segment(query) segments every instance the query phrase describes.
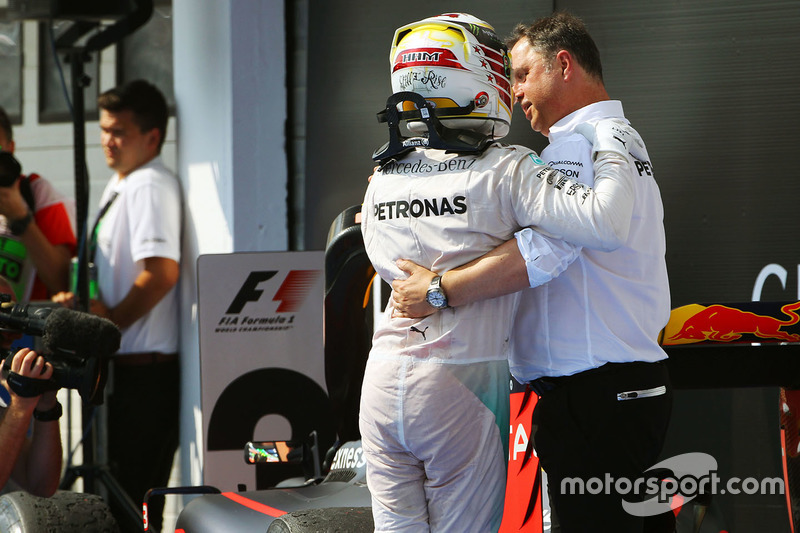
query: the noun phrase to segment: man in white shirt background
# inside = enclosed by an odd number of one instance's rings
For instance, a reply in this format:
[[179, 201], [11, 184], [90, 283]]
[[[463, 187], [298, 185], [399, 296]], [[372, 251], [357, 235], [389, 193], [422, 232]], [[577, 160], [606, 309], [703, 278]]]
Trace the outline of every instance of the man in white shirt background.
[[[108, 391], [108, 454], [112, 474], [139, 507], [148, 488], [166, 486], [178, 443], [179, 393], [179, 305], [176, 287], [180, 271], [182, 196], [179, 181], [164, 165], [160, 153], [165, 137], [168, 115], [166, 100], [160, 90], [145, 80], [134, 80], [99, 95], [101, 142], [108, 166], [115, 172], [102, 194], [97, 219], [89, 235], [89, 255], [97, 269], [98, 298], [90, 300], [89, 311], [114, 322], [122, 331], [121, 348], [112, 361]], [[149, 521], [156, 530], [161, 530], [163, 498], [155, 498], [149, 505]], [[55, 299], [65, 305], [73, 305], [73, 293], [61, 293]], [[123, 512], [116, 501], [110, 501], [112, 511], [117, 517]]]

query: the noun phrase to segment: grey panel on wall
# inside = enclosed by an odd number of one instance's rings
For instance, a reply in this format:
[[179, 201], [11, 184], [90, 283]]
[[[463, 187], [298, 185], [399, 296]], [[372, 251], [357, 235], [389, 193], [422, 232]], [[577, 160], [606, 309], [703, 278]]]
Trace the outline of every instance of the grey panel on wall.
[[[785, 286], [775, 275], [769, 278], [761, 294], [761, 300], [791, 300], [797, 298], [800, 240], [791, 234], [797, 217], [800, 183], [793, 162], [796, 146], [800, 145], [800, 95], [797, 89], [800, 78], [800, 3], [795, 0], [763, 2], [734, 0], [678, 1], [558, 1], [559, 9], [568, 9], [584, 18], [600, 49], [609, 96], [623, 101], [626, 114], [646, 140], [664, 202], [668, 268], [674, 307], [690, 303], [750, 301], [759, 272], [768, 264], [778, 264], [786, 271]], [[670, 429], [663, 457], [692, 452], [706, 452], [717, 458], [720, 479], [781, 477], [777, 388], [741, 389], [677, 391]], [[715, 494], [703, 531], [788, 531], [788, 516], [783, 495]], [[754, 346], [752, 365], [768, 364]]]
[[601, 50], [606, 84], [612, 98], [622, 99], [627, 114], [647, 142], [665, 203], [669, 269], [674, 306], [697, 301], [750, 301], [758, 271], [772, 262], [782, 265], [790, 272], [785, 289], [775, 279], [766, 284], [762, 299], [788, 300], [798, 296], [797, 265], [800, 261], [800, 241], [787, 233], [795, 224], [800, 186], [792, 163], [800, 135], [796, 126], [800, 113], [800, 31], [800, 2], [793, 0], [763, 2], [738, 0], [676, 1], [577, 1], [557, 2], [585, 19]]
[[13, 124], [22, 123], [22, 22], [0, 22], [0, 104], [6, 112]]
[[[585, 20], [600, 49], [609, 96], [623, 101], [628, 118], [646, 139], [664, 201], [672, 304], [750, 301], [759, 272], [772, 263], [787, 273], [785, 280], [769, 276], [760, 298], [764, 300], [788, 300], [799, 297], [800, 239], [794, 236], [800, 184], [793, 160], [800, 141], [800, 68], [800, 3], [796, 0], [761, 1], [725, 0], [603, 0], [476, 2], [405, 2], [401, 11], [392, 3], [336, 0], [309, 4], [308, 103], [305, 234], [306, 249], [323, 249], [329, 224], [342, 209], [360, 203], [372, 167], [371, 152], [386, 141], [386, 129], [374, 119], [391, 90], [388, 73], [389, 42], [396, 26], [450, 9], [469, 12], [494, 24], [501, 36], [507, 34], [518, 20], [528, 22], [555, 9], [569, 9]], [[723, 391], [679, 391], [665, 455], [705, 450], [721, 462], [721, 475], [772, 476], [778, 468], [776, 389], [735, 389]], [[718, 496], [712, 507], [720, 522], [737, 531], [782, 531], [786, 520], [785, 504], [772, 498]], [[532, 132], [517, 108], [508, 141], [541, 149], [545, 139]]]
[[[800, 46], [800, 4], [796, 0], [765, 3], [717, 0], [700, 3], [615, 0], [601, 3], [585, 0], [555, 3], [584, 17], [601, 50], [610, 97], [623, 100], [628, 115], [647, 141], [665, 202], [669, 265], [674, 306], [695, 301], [749, 300], [758, 271], [770, 262], [782, 265], [790, 272], [785, 288], [773, 277], [765, 286], [764, 299], [785, 299], [797, 295], [797, 242], [786, 238], [800, 184], [788, 171], [792, 148], [800, 138], [793, 122], [800, 114], [800, 102], [795, 89], [800, 81]], [[388, 48], [394, 28], [406, 22], [451, 9], [470, 12], [491, 22], [503, 36], [517, 23], [551, 12], [552, 2], [505, 2], [491, 6], [482, 2], [405, 3], [402, 16], [387, 3], [340, 0], [309, 3], [309, 26], [305, 200], [303, 218], [305, 249], [322, 249], [330, 222], [345, 207], [359, 203], [372, 167], [371, 152], [386, 140], [386, 128], [374, 119], [391, 91], [388, 73]], [[545, 139], [531, 131], [517, 108], [508, 141], [542, 149]]]
[[[374, 166], [371, 157], [374, 150], [389, 139], [386, 125], [377, 123], [376, 113], [385, 107], [386, 98], [391, 94], [388, 57], [391, 39], [396, 28], [410, 22], [450, 11], [467, 12], [485, 20], [493, 25], [502, 38], [509, 33], [517, 22], [550, 13], [551, 2], [518, 0], [493, 3], [472, 1], [404, 1], [402, 10], [390, 2], [365, 2], [357, 0], [309, 2], [308, 107], [305, 189], [305, 248], [310, 249], [323, 249], [331, 221], [347, 207], [361, 203], [368, 178]], [[544, 138], [534, 138], [520, 113], [515, 113], [510, 140], [521, 139], [532, 145], [536, 142], [542, 144]]]

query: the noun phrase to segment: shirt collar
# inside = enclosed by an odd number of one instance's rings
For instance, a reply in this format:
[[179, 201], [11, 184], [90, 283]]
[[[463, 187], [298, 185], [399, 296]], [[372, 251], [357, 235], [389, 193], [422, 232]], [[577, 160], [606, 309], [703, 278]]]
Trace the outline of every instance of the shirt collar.
[[617, 100], [607, 100], [596, 102], [583, 107], [564, 117], [555, 123], [549, 130], [549, 141], [553, 142], [559, 138], [572, 134], [577, 126], [582, 123], [592, 120], [597, 120], [610, 117], [624, 117], [621, 101]]
[[141, 170], [157, 166], [163, 165], [162, 160], [162, 154], [158, 154], [147, 162], [141, 165], [135, 169], [124, 178], [121, 178], [118, 173], [115, 172], [113, 177], [115, 178], [117, 184], [124, 182], [130, 181], [130, 177], [135, 175]]

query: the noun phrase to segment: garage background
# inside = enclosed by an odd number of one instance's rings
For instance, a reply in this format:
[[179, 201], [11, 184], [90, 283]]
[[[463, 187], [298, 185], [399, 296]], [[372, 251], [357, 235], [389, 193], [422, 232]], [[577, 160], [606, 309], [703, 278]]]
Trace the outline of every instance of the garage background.
[[[664, 202], [673, 307], [694, 303], [798, 299], [799, 243], [793, 235], [799, 184], [791, 161], [799, 144], [800, 1], [710, 0], [507, 1], [501, 2], [454, 1], [258, 0], [155, 0], [162, 19], [154, 35], [166, 38], [169, 26], [175, 33], [145, 57], [174, 67], [176, 118], [171, 120], [165, 157], [184, 182], [188, 206], [186, 250], [182, 273], [182, 411], [181, 474], [185, 485], [200, 482], [199, 385], [196, 258], [203, 254], [277, 250], [323, 250], [331, 222], [343, 209], [360, 203], [372, 166], [371, 153], [386, 141], [386, 128], [374, 118], [390, 93], [388, 51], [394, 28], [414, 20], [449, 11], [465, 11], [491, 22], [502, 37], [515, 25], [564, 8], [585, 19], [600, 49], [610, 96], [623, 101], [626, 113], [647, 141]], [[780, 476], [777, 388], [702, 389], [678, 391], [666, 456], [703, 451], [718, 459], [721, 478]], [[20, 37], [23, 49], [13, 58], [21, 75], [4, 77], [0, 86], [15, 80], [21, 100], [22, 125], [16, 129], [21, 161], [71, 190], [71, 124], [38, 124], [38, 65], [45, 44], [29, 21]], [[718, 531], [787, 531], [785, 504], [782, 498], [726, 495], [714, 498], [712, 513]], [[87, 123], [88, 157], [95, 200], [109, 175], [99, 147], [96, 122]], [[508, 141], [541, 150], [546, 140], [532, 132], [517, 109]], [[98, 60], [100, 90], [114, 85], [125, 66], [107, 49]], [[766, 363], [756, 349], [744, 367]], [[167, 57], [171, 42], [175, 60]]]
[[[797, 124], [800, 113], [800, 69], [800, 4], [796, 0], [759, 2], [730, 0], [690, 1], [506, 1], [501, 3], [408, 1], [399, 3], [336, 0], [310, 4], [308, 14], [307, 81], [296, 86], [293, 94], [307, 96], [306, 117], [294, 116], [294, 138], [305, 140], [305, 154], [294, 152], [294, 175], [298, 177], [294, 209], [296, 228], [294, 247], [323, 248], [330, 221], [344, 208], [360, 203], [372, 166], [371, 153], [387, 139], [386, 127], [374, 119], [390, 92], [388, 53], [393, 29], [405, 23], [448, 11], [468, 12], [493, 24], [499, 35], [506, 36], [517, 22], [527, 22], [556, 10], [567, 10], [583, 18], [600, 48], [609, 96], [622, 101], [627, 116], [646, 140], [663, 198], [673, 307], [693, 303], [797, 299], [800, 244], [794, 234], [800, 185], [793, 161], [800, 139]], [[685, 390], [677, 393], [671, 431], [663, 457], [690, 452], [706, 452], [718, 459], [720, 478], [781, 476], [777, 388], [738, 388]], [[715, 495], [707, 524], [737, 531], [788, 531], [784, 497]], [[517, 107], [508, 141], [541, 150], [546, 140], [532, 131]], [[758, 350], [754, 348], [751, 365], [760, 364]]]

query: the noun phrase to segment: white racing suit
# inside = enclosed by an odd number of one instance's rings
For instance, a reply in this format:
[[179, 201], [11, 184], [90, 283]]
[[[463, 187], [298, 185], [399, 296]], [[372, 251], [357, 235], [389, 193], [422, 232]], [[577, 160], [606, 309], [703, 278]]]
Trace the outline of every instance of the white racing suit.
[[[507, 359], [511, 324], [519, 296], [515, 294], [443, 310], [423, 319], [392, 318], [391, 302], [376, 328], [361, 392], [360, 425], [376, 531], [491, 532], [500, 528], [505, 487], [509, 415]], [[627, 160], [611, 153], [600, 156], [595, 164], [600, 188], [594, 190], [558, 175], [527, 148], [494, 144], [477, 156], [418, 149], [398, 161], [389, 162], [374, 174], [365, 196], [361, 224], [367, 252], [380, 277], [388, 282], [406, 275], [395, 266], [396, 259], [407, 258], [440, 274], [478, 257], [510, 239], [516, 230], [530, 225], [584, 245], [614, 246], [628, 228], [593, 227], [593, 220], [615, 220], [599, 211], [629, 209], [631, 185], [618, 177], [627, 171]], [[561, 272], [576, 256], [580, 248], [536, 234], [525, 241], [529, 275], [544, 282]]]

